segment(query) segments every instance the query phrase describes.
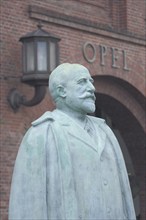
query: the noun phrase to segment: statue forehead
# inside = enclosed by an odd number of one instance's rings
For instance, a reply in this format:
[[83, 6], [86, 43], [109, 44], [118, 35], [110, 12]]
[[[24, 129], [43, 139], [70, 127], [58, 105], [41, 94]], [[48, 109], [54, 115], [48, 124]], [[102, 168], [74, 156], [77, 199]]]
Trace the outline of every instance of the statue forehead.
[[57, 84], [66, 82], [74, 80], [77, 80], [81, 78], [91, 78], [91, 76], [87, 68], [80, 64], [72, 64], [68, 63], [64, 63], [62, 64], [61, 64], [51, 73], [49, 83], [49, 87], [50, 87], [52, 83], [56, 83]]
[[79, 79], [84, 77], [88, 78], [91, 77], [91, 76], [87, 68], [79, 64], [72, 64], [69, 66], [65, 66], [64, 71], [64, 76], [69, 80], [75, 79]]

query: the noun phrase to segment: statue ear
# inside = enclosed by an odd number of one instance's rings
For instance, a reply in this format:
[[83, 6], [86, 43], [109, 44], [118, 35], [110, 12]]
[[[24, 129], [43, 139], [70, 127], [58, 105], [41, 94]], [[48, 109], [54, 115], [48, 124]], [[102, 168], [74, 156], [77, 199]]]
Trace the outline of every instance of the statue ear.
[[67, 97], [66, 96], [66, 89], [61, 85], [60, 84], [57, 88], [58, 97], [59, 96], [63, 98]]

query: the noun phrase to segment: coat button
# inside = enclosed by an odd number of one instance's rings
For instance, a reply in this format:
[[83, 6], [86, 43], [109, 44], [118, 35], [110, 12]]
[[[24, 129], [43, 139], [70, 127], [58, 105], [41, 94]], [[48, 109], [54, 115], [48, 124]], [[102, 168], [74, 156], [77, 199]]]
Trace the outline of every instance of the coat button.
[[104, 180], [103, 183], [105, 186], [108, 184], [107, 180]]
[[111, 208], [109, 206], [107, 209], [107, 213], [110, 214], [111, 212]]

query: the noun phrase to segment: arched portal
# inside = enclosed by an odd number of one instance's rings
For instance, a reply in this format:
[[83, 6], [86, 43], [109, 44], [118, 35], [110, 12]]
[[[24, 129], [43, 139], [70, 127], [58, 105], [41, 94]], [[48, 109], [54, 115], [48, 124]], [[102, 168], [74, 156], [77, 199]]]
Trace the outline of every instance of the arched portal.
[[105, 76], [94, 77], [95, 82], [96, 94], [96, 111], [95, 115], [98, 117], [106, 118], [105, 119], [116, 135], [122, 149], [127, 168], [128, 173], [132, 191], [135, 208], [137, 216], [140, 216], [140, 201], [143, 201], [144, 195], [140, 192], [144, 190], [144, 181], [145, 159], [143, 154], [145, 146], [145, 112], [144, 108], [145, 98], [134, 88], [126, 82], [122, 80], [117, 79], [113, 77]]

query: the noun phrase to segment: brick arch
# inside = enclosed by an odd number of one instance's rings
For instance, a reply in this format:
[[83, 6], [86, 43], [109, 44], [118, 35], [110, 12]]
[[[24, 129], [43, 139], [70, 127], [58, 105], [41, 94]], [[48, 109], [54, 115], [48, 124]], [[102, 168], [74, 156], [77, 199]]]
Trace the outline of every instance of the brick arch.
[[145, 122], [145, 97], [134, 87], [127, 82], [121, 79], [111, 76], [95, 76], [97, 77], [93, 77], [95, 81], [95, 86], [97, 93], [105, 95], [109, 97], [110, 98], [114, 99], [127, 109], [130, 113], [130, 114], [134, 116], [134, 117], [138, 122], [144, 131], [146, 131]]

